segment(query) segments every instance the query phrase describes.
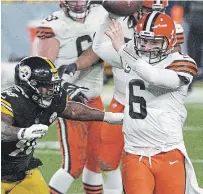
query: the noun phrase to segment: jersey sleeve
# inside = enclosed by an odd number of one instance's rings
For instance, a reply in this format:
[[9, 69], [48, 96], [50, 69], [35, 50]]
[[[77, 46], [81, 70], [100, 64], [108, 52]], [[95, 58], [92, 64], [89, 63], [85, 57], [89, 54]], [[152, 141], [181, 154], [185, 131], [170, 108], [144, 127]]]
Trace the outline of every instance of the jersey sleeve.
[[12, 107], [10, 102], [8, 98], [5, 93], [2, 93], [1, 96], [1, 113], [3, 113], [12, 116], [10, 117], [14, 117], [14, 115]]
[[39, 39], [51, 38], [55, 36], [55, 34], [52, 28], [51, 27], [47, 27], [42, 25], [40, 27], [39, 25], [36, 29], [36, 37], [41, 38]]
[[47, 38], [51, 38], [55, 36], [55, 33], [52, 27], [52, 21], [56, 20], [57, 18], [57, 17], [53, 15], [49, 15], [47, 18], [39, 22], [36, 27], [36, 37], [43, 39]]
[[58, 35], [60, 38], [60, 34], [64, 34], [64, 29], [63, 31], [64, 25], [65, 24], [61, 21], [60, 16], [60, 10], [59, 12], [55, 12], [50, 15], [45, 19], [39, 22], [36, 27], [36, 35], [37, 37], [42, 39], [55, 37], [55, 39]]
[[171, 63], [171, 64], [166, 67], [166, 69], [172, 70], [176, 72], [178, 75], [188, 78], [190, 81], [191, 82], [193, 78], [197, 73], [197, 67], [196, 63], [192, 59], [188, 57], [188, 60], [187, 58], [179, 60], [176, 60]]
[[113, 47], [110, 39], [106, 36], [104, 32], [109, 30], [109, 25], [111, 22], [111, 20], [107, 14], [104, 19], [104, 20], [100, 26], [100, 27], [96, 33], [93, 41], [93, 45], [92, 47], [94, 52], [104, 61], [105, 61], [113, 66], [117, 67], [118, 68], [123, 68], [122, 66], [122, 62], [119, 56], [116, 51]]
[[[38, 38], [51, 38], [53, 37], [60, 40], [61, 39], [65, 39], [69, 37], [71, 32], [70, 31], [71, 26], [70, 28], [69, 22], [72, 20], [65, 16], [64, 16], [62, 12], [60, 11], [56, 11], [58, 12], [55, 12], [51, 15], [50, 15], [45, 19], [40, 22], [36, 27], [36, 34]], [[73, 31], [71, 35], [75, 35]]]

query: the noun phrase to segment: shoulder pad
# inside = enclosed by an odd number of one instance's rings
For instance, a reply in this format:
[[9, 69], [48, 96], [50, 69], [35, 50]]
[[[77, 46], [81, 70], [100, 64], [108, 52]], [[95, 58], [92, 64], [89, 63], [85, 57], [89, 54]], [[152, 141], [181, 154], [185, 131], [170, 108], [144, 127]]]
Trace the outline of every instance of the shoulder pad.
[[36, 28], [36, 37], [43, 39], [47, 38], [51, 38], [55, 36], [55, 34], [53, 30], [51, 30], [53, 29], [49, 27], [39, 26]]
[[5, 90], [5, 91], [1, 93], [1, 112], [3, 113], [11, 116], [14, 117], [12, 107], [11, 99], [19, 96], [11, 90]]
[[36, 33], [38, 38], [43, 38], [41, 39], [48, 38], [56, 37], [60, 38], [64, 38], [67, 36], [67, 32], [69, 32], [69, 22], [72, 22], [72, 20], [64, 15], [64, 13], [60, 11], [56, 12], [52, 13], [54, 14], [48, 16], [45, 20], [41, 21], [40, 24], [37, 25], [37, 28]]
[[170, 64], [165, 68], [168, 69], [173, 70], [179, 72], [187, 73], [193, 76], [195, 76], [197, 73], [197, 66], [194, 60], [189, 57], [190, 56], [184, 55], [183, 54], [182, 58], [174, 60], [171, 64]]
[[52, 26], [56, 24], [55, 23], [59, 18], [59, 12], [54, 12], [54, 13], [50, 15], [45, 19], [40, 22], [41, 23], [37, 25], [36, 30], [36, 37], [43, 39], [46, 38], [51, 38], [55, 36], [55, 33]]
[[2, 90], [1, 97], [1, 98], [5, 99], [9, 99], [18, 98], [18, 94], [16, 90], [15, 91], [14, 87], [12, 87], [7, 89], [3, 91]]

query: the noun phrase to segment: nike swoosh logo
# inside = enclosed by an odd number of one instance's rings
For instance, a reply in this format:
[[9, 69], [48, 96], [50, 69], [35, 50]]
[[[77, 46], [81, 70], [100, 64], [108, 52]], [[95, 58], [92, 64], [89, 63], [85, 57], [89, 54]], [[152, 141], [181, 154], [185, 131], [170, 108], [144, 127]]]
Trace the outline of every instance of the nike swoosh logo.
[[169, 164], [172, 165], [178, 162], [178, 160], [174, 161], [173, 162], [169, 161]]

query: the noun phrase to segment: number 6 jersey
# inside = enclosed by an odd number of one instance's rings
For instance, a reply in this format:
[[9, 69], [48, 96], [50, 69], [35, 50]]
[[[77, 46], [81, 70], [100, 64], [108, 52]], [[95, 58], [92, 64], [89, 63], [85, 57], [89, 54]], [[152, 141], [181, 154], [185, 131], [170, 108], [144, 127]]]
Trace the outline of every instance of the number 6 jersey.
[[171, 54], [164, 60], [154, 65], [154, 68], [165, 69], [175, 71], [177, 75], [185, 79], [185, 83], [183, 83], [178, 88], [170, 89], [166, 87], [150, 84], [138, 75], [135, 71], [131, 69], [127, 77], [128, 81], [127, 92], [126, 94], [127, 98], [127, 102], [125, 110], [123, 129], [125, 136], [125, 150], [130, 153], [134, 153], [134, 154], [151, 156], [161, 152], [168, 151], [178, 144], [183, 142], [183, 134], [182, 132], [184, 123], [187, 116], [187, 112], [184, 106], [184, 101], [188, 92], [188, 87], [197, 71], [196, 62], [188, 56], [176, 52]]
[[[37, 28], [37, 37], [42, 38], [51, 38], [51, 37], [55, 38], [60, 42], [60, 46], [58, 55], [56, 59], [55, 64], [57, 68], [61, 65], [67, 65], [76, 61], [76, 60], [82, 53], [84, 51], [92, 45], [93, 38], [95, 33], [99, 27], [100, 24], [103, 19], [106, 12], [102, 6], [92, 6], [89, 13], [86, 18], [84, 23], [77, 22], [66, 16], [63, 11], [59, 11], [55, 12], [51, 15], [45, 20], [40, 23]], [[103, 64], [98, 64], [91, 67], [86, 70], [81, 71], [77, 71], [73, 77], [66, 75], [62, 76], [65, 81], [89, 88], [89, 90], [86, 94], [89, 99], [94, 98], [99, 96], [103, 85]]]

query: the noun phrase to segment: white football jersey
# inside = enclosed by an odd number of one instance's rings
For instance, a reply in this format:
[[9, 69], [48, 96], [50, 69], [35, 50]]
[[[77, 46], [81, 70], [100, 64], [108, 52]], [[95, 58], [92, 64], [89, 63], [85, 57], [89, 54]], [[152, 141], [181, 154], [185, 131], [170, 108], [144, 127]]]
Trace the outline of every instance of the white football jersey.
[[[111, 21], [108, 17], [106, 17], [95, 37], [93, 45], [94, 51], [104, 60], [118, 68], [125, 68], [127, 81], [126, 82], [126, 104], [124, 114], [125, 115], [124, 120], [123, 129], [125, 141], [125, 150], [130, 153], [141, 155], [149, 155], [154, 154], [151, 151], [158, 148], [158, 152], [163, 151], [165, 147], [169, 147], [175, 144], [177, 144], [183, 141], [182, 128], [187, 115], [184, 105], [184, 100], [187, 95], [188, 85], [184, 85], [174, 91], [150, 85], [140, 77], [139, 77], [135, 71], [131, 70], [127, 64], [120, 57], [113, 47], [110, 40], [104, 35], [104, 31], [108, 30], [108, 26]], [[182, 55], [179, 53], [174, 53], [169, 55], [166, 59], [155, 65], [155, 67], [163, 69], [167, 68], [176, 71], [179, 75], [186, 76], [191, 83], [193, 76], [186, 71], [196, 63], [189, 57]], [[128, 44], [133, 52], [134, 43], [131, 40]], [[145, 152], [149, 152], [150, 149], [150, 153], [142, 153]], [[118, 20], [120, 23], [120, 18]]]
[[[125, 68], [127, 82], [126, 84], [127, 92], [126, 96], [127, 100], [124, 113], [125, 114], [123, 127], [125, 146], [124, 148], [126, 152], [143, 156], [152, 156], [159, 153], [168, 151], [178, 149], [185, 155], [185, 167], [187, 176], [186, 185], [186, 194], [198, 194], [202, 193], [202, 189], [198, 188], [197, 182], [192, 164], [188, 157], [184, 144], [182, 132], [183, 125], [186, 118], [187, 112], [183, 104], [188, 90], [188, 85], [184, 85], [175, 90], [171, 91], [158, 87], [151, 86], [136, 74], [127, 64], [122, 62], [121, 58], [112, 46], [111, 41], [104, 35], [104, 31], [108, 30], [108, 26], [111, 21], [108, 17], [106, 17], [95, 37], [93, 45], [93, 50], [104, 60], [118, 68]], [[156, 65], [157, 68], [168, 69], [174, 70], [178, 75], [187, 77], [191, 83], [193, 77], [190, 73], [196, 70], [196, 66], [190, 57], [182, 55], [179, 53], [173, 53], [167, 58]], [[130, 50], [133, 50], [132, 46]]]
[[126, 72], [125, 74], [124, 69], [120, 69], [118, 68], [112, 67], [113, 76], [114, 86], [113, 96], [120, 104], [125, 105], [126, 101]]
[[[175, 90], [163, 88], [153, 85], [151, 85], [137, 75], [136, 71], [130, 70], [127, 76], [127, 102], [125, 107], [123, 128], [125, 143], [125, 150], [130, 153], [141, 155], [153, 155], [157, 152], [159, 153], [168, 149], [168, 148], [183, 142], [183, 135], [182, 131], [185, 120], [187, 116], [187, 112], [184, 106], [184, 101], [187, 95], [189, 85], [184, 85]], [[156, 68], [173, 70], [176, 71], [178, 75], [188, 77], [190, 84], [193, 78], [190, 72], [196, 65], [193, 59], [188, 56], [176, 52], [171, 54], [165, 59], [153, 66]]]
[[[93, 39], [95, 33], [104, 17], [107, 12], [105, 10], [102, 6], [92, 6], [88, 15], [86, 18], [84, 23], [77, 22], [66, 16], [63, 11], [59, 11], [55, 12], [42, 22], [38, 28], [48, 28], [52, 29], [55, 35], [54, 38], [60, 41], [60, 46], [59, 53], [55, 62], [56, 67], [66, 64], [67, 65], [76, 61], [76, 60], [81, 53], [91, 46]], [[64, 80], [77, 85], [82, 86], [89, 88], [89, 91], [85, 93], [89, 99], [94, 98], [99, 96], [103, 85], [103, 64], [97, 64], [83, 71], [77, 71], [75, 75], [72, 77], [68, 75], [64, 75], [63, 78]]]

